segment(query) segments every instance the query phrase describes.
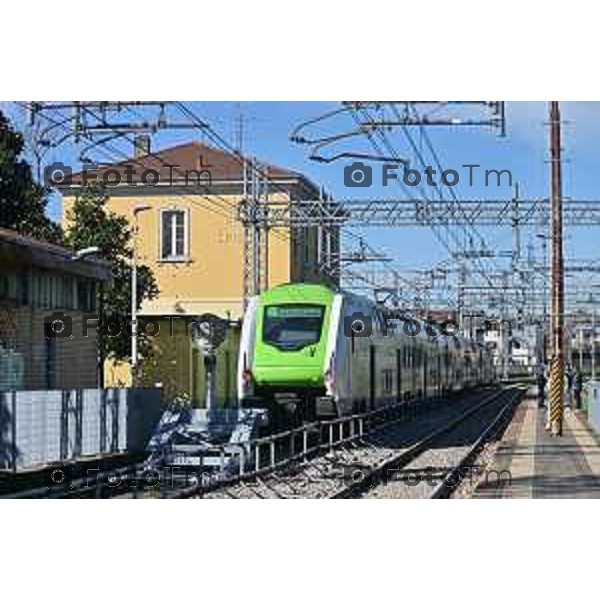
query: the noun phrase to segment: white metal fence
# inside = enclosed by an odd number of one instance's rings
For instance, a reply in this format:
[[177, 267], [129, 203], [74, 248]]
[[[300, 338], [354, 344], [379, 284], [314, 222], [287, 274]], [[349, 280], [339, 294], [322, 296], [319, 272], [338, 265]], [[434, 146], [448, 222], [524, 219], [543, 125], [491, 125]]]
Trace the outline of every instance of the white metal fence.
[[126, 452], [143, 452], [162, 412], [162, 394], [160, 389], [124, 389], [37, 390], [33, 391], [16, 390], [0, 393], [0, 469], [19, 470], [72, 461], [87, 457]]

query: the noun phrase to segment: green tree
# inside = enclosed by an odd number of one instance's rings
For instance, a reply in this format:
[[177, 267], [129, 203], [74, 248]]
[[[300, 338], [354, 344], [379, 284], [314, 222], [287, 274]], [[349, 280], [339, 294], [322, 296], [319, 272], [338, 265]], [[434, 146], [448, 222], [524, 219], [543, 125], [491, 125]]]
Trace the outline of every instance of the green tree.
[[[112, 213], [106, 209], [107, 197], [100, 188], [86, 188], [76, 199], [67, 217], [70, 224], [65, 233], [66, 244], [75, 251], [90, 247], [99, 247], [98, 258], [109, 262], [112, 267], [113, 284], [105, 286], [100, 297], [102, 327], [105, 334], [102, 336], [104, 356], [120, 360], [130, 359], [131, 353], [131, 331], [129, 325], [131, 321], [131, 283], [133, 247], [132, 232], [126, 218]], [[139, 308], [144, 300], [155, 298], [159, 291], [153, 273], [148, 266], [138, 264], [137, 275], [137, 295]], [[139, 334], [138, 340], [140, 356], [149, 357], [152, 348], [151, 338]], [[115, 333], [117, 324], [120, 328], [120, 335], [106, 335], [106, 326], [111, 325], [110, 331]]]
[[50, 242], [60, 243], [62, 239], [60, 226], [45, 215], [50, 191], [34, 181], [30, 165], [21, 156], [24, 146], [24, 141], [22, 135], [13, 129], [4, 114], [0, 110], [0, 226], [14, 230], [22, 234], [27, 235]]

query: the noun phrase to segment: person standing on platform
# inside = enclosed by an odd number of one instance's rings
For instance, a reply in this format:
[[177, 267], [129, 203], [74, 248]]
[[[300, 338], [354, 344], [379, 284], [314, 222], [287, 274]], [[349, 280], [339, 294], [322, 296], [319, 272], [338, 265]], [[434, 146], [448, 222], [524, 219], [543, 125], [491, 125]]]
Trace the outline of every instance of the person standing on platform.
[[536, 380], [538, 391], [538, 407], [543, 408], [545, 404], [545, 400], [546, 384], [547, 380], [544, 371], [543, 367], [538, 370]]
[[573, 387], [575, 375], [575, 371], [572, 365], [569, 363], [567, 366], [565, 373], [565, 390], [566, 394], [565, 396], [566, 400], [565, 405], [566, 403], [571, 409], [573, 405]]
[[580, 411], [582, 407], [582, 398], [583, 376], [580, 371], [576, 370], [574, 378], [573, 389], [575, 408]]

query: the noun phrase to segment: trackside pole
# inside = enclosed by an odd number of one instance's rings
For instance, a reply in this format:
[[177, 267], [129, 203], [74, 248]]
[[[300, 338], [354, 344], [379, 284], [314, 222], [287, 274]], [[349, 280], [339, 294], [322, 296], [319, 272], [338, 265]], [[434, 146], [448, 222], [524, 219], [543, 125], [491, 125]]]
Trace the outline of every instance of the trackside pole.
[[562, 198], [560, 113], [558, 102], [552, 100], [549, 104], [550, 128], [551, 180], [551, 224], [552, 258], [551, 273], [552, 309], [551, 319], [552, 325], [552, 357], [550, 374], [549, 415], [549, 421], [551, 433], [556, 436], [562, 436], [564, 381], [564, 341], [563, 337], [564, 315], [564, 280]]

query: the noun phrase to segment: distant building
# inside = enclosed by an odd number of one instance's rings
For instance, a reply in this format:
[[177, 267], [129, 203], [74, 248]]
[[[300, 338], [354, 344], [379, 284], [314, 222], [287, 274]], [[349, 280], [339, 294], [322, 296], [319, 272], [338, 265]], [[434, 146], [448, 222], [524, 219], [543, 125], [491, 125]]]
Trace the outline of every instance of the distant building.
[[508, 325], [508, 321], [503, 324], [497, 320], [490, 320], [491, 326], [483, 332], [483, 341], [491, 350], [495, 365], [501, 368], [506, 364], [506, 368], [512, 372], [522, 372], [532, 373], [541, 360], [541, 336], [540, 328], [536, 325], [521, 326], [517, 328], [512, 328]]
[[[161, 294], [143, 306], [140, 314], [147, 318], [162, 319], [160, 339], [156, 338], [157, 360], [150, 374], [148, 363], [144, 367], [150, 381], [164, 383], [167, 398], [180, 393], [198, 401], [204, 395], [202, 361], [186, 332], [184, 319], [210, 313], [235, 321], [242, 317], [244, 294], [244, 231], [238, 216], [252, 171], [244, 173], [243, 161], [240, 157], [198, 142], [192, 142], [150, 153], [150, 148], [137, 142], [135, 156], [128, 160], [99, 168], [94, 174], [96, 182], [106, 177], [112, 182], [120, 179], [120, 184], [107, 187], [109, 210], [128, 219], [134, 225], [134, 206], [146, 205], [147, 209], [137, 214], [138, 232], [136, 239], [139, 262], [152, 267]], [[338, 252], [339, 241], [337, 228], [326, 231], [312, 227], [270, 230], [263, 252], [267, 255], [268, 273], [263, 273], [263, 287], [294, 281], [323, 282], [335, 286], [337, 278], [327, 266]], [[263, 163], [259, 169], [268, 175], [267, 201], [283, 206], [309, 201], [319, 201], [320, 189], [303, 175], [280, 167]], [[238, 330], [235, 325], [218, 358], [219, 396], [233, 401], [235, 397], [235, 368]], [[69, 187], [63, 186], [63, 225], [68, 224], [70, 210], [84, 182], [84, 175], [73, 175]], [[107, 370], [108, 384], [129, 384], [128, 371], [122, 367]], [[144, 172], [151, 174], [145, 180], [158, 181], [155, 185], [143, 185]], [[170, 328], [172, 322], [174, 335], [163, 336]]]
[[[84, 315], [93, 315], [96, 310], [96, 296], [98, 285], [110, 279], [110, 269], [103, 263], [91, 260], [76, 260], [76, 255], [62, 247], [41, 242], [0, 227], [0, 390], [23, 389], [92, 388], [100, 384], [98, 336], [94, 326], [84, 333]], [[65, 330], [56, 335], [48, 331], [48, 327], [57, 314], [64, 315]]]

